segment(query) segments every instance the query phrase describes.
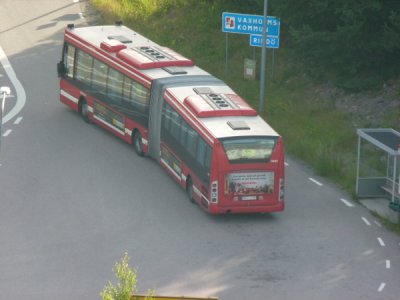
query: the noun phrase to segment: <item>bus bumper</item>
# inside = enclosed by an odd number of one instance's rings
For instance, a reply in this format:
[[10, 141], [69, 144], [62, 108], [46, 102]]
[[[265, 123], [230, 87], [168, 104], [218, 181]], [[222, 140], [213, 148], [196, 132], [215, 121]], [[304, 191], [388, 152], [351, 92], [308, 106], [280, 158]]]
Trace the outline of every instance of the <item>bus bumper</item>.
[[226, 206], [210, 205], [208, 208], [208, 212], [212, 214], [234, 214], [255, 213], [263, 213], [276, 212], [283, 211], [285, 207], [285, 202], [279, 202], [273, 205], [257, 206]]

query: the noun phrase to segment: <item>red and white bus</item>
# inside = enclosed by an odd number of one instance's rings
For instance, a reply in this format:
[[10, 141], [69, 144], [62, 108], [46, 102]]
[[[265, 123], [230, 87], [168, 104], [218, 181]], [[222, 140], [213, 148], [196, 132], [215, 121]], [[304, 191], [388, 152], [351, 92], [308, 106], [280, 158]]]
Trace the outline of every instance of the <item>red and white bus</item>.
[[95, 123], [131, 144], [138, 155], [146, 155], [156, 160], [177, 182], [187, 192], [188, 198], [210, 213], [241, 213], [282, 211], [284, 207], [284, 150], [281, 136], [272, 128], [238, 95], [222, 81], [214, 77], [194, 64], [192, 60], [188, 59], [168, 48], [160, 46], [120, 23], [108, 26], [95, 26], [75, 28], [72, 23], [65, 29], [62, 59], [57, 67], [60, 80], [60, 101], [81, 114], [85, 121]]

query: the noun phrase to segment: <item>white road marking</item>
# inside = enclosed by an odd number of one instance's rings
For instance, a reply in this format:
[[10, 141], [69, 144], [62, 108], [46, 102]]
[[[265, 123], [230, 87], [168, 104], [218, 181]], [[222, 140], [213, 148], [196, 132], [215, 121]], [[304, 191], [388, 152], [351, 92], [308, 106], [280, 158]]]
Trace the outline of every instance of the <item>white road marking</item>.
[[71, 2], [76, 3], [80, 2], [78, 1], [80, 0], [74, 0]]
[[382, 227], [382, 226], [378, 221], [374, 221], [374, 222], [378, 227]]
[[371, 223], [364, 217], [362, 217], [362, 219], [367, 226], [371, 226]]
[[289, 163], [288, 162], [284, 162], [285, 166], [289, 166]]
[[386, 269], [390, 269], [391, 265], [391, 261], [390, 260], [386, 260]]
[[16, 91], [17, 97], [17, 101], [14, 107], [4, 116], [2, 124], [3, 123], [4, 124], [14, 117], [21, 111], [25, 104], [26, 100], [26, 94], [24, 89], [22, 85], [18, 79], [6, 55], [1, 46], [0, 47], [0, 62], [3, 66], [4, 70], [7, 74], [7, 75], [10, 80]]
[[20, 124], [23, 118], [21, 115], [20, 117], [19, 117], [14, 121], [14, 125], [16, 125]]
[[387, 284], [382, 282], [379, 287], [377, 291], [380, 292], [382, 292], [386, 285]]
[[7, 129], [3, 135], [3, 137], [7, 137], [12, 131], [13, 130], [9, 129], [8, 130]]
[[350, 207], [354, 207], [354, 205], [352, 203], [345, 199], [341, 198], [340, 200], [347, 206]]
[[323, 186], [323, 184], [312, 178], [309, 178], [309, 180], [320, 186]]
[[383, 248], [385, 245], [384, 240], [383, 242], [382, 238], [378, 237], [377, 239], [379, 243]]

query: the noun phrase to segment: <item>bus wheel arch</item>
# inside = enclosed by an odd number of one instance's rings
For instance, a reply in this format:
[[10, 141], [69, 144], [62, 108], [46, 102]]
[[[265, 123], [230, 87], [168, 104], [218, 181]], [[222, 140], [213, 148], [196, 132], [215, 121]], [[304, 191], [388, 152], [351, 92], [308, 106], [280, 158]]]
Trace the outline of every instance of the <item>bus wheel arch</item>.
[[89, 112], [89, 108], [86, 100], [82, 95], [79, 100], [78, 106], [78, 110], [82, 118], [86, 123], [90, 123]]
[[132, 144], [137, 155], [140, 156], [144, 156], [143, 144], [142, 140], [142, 136], [139, 130], [137, 129], [135, 129], [132, 134]]
[[189, 200], [191, 203], [195, 203], [195, 201], [193, 195], [193, 182], [191, 177], [190, 174], [187, 178], [186, 183], [186, 190], [187, 196]]

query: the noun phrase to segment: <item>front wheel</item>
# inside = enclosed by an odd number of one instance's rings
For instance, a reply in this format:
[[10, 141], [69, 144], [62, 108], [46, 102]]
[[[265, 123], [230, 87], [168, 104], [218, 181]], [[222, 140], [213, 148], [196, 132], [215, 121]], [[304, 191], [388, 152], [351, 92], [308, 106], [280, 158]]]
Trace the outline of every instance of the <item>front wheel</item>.
[[142, 139], [142, 137], [139, 131], [135, 131], [133, 137], [133, 143], [134, 149], [137, 154], [137, 155], [142, 156], [144, 155]]
[[88, 105], [86, 101], [87, 100], [81, 100], [80, 107], [80, 111], [82, 118], [86, 123], [90, 123], [89, 115], [88, 114], [89, 110]]

